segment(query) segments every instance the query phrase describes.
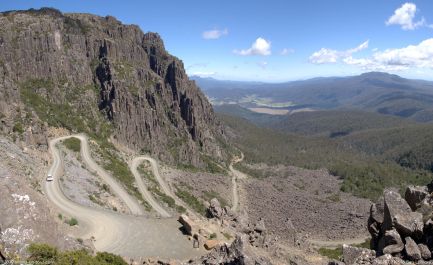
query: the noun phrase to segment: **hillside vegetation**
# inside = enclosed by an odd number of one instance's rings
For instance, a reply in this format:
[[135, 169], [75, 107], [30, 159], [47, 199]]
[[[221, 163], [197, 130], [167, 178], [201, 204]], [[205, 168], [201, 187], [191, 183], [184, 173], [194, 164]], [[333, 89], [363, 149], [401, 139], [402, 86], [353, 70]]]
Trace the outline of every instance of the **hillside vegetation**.
[[[406, 161], [416, 161], [415, 154], [425, 157], [425, 161], [432, 161], [433, 157], [425, 153], [413, 143], [418, 140], [402, 141], [402, 139], [409, 136], [399, 132], [405, 132], [406, 129], [391, 128], [387, 129], [382, 129], [383, 135], [375, 138], [376, 132], [372, 130], [367, 130], [353, 136], [333, 138], [325, 137], [307, 137], [291, 133], [281, 132], [256, 126], [244, 119], [220, 114], [221, 119], [231, 131], [232, 139], [244, 153], [246, 163], [259, 163], [263, 162], [272, 165], [281, 164], [313, 169], [326, 168], [333, 174], [343, 179], [341, 190], [366, 198], [375, 199], [381, 194], [383, 188], [391, 186], [398, 187], [404, 187], [408, 184], [424, 185], [430, 182], [433, 176], [428, 167], [418, 166], [416, 162], [403, 163], [401, 157], [407, 157]], [[424, 127], [415, 124], [411, 128], [414, 135], [422, 135], [433, 142], [433, 135], [429, 136]], [[395, 136], [394, 142], [385, 136], [394, 130], [399, 137]], [[380, 153], [372, 147], [383, 146]], [[411, 155], [406, 155], [408, 146], [410, 147]], [[371, 148], [360, 148], [371, 145]]]
[[33, 243], [28, 248], [29, 256], [28, 260], [29, 264], [46, 264], [59, 265], [76, 264], [99, 265], [128, 265], [120, 256], [112, 254], [105, 252], [98, 252], [95, 257], [90, 254], [85, 250], [60, 251], [56, 248], [46, 244]]

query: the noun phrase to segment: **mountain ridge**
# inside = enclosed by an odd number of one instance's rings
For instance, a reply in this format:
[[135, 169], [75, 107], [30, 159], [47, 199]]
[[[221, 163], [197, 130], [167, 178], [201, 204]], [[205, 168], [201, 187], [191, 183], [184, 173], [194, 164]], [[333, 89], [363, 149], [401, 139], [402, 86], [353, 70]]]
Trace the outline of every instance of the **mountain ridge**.
[[224, 133], [205, 96], [186, 75], [183, 62], [166, 51], [162, 40], [157, 33], [143, 33], [137, 25], [124, 25], [112, 16], [101, 17], [89, 14], [65, 13], [49, 8], [43, 8], [38, 10], [14, 11], [0, 13], [0, 19], [3, 26], [0, 32], [0, 110], [3, 122], [1, 129], [4, 133], [22, 132], [22, 137], [28, 144], [45, 145], [47, 141], [45, 132], [49, 126], [66, 127], [73, 131], [85, 130], [104, 137], [111, 136], [122, 144], [138, 151], [147, 152], [173, 164], [179, 163], [190, 164], [200, 167], [205, 165], [202, 156], [211, 156], [220, 161], [224, 161], [228, 154], [219, 146], [226, 141]]
[[[315, 110], [354, 109], [398, 116], [424, 122], [433, 121], [433, 82], [422, 80], [407, 79], [396, 75], [380, 72], [369, 72], [356, 76], [342, 77], [317, 78], [306, 80], [275, 84], [244, 84], [238, 83], [235, 87], [223, 82], [213, 81], [213, 85], [196, 80], [197, 84], [203, 89], [214, 104], [218, 105], [230, 103], [235, 103], [247, 108], [256, 107], [264, 104], [271, 108], [281, 108], [291, 110], [307, 108]], [[279, 103], [285, 103], [286, 107], [277, 107]]]

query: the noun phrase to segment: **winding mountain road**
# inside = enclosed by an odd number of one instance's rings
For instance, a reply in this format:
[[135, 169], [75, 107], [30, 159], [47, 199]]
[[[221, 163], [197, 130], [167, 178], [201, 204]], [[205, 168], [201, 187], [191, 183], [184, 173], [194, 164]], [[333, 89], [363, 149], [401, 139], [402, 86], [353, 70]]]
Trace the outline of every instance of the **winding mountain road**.
[[237, 210], [238, 212], [239, 204], [239, 195], [237, 181], [239, 179], [243, 179], [247, 178], [247, 175], [237, 170], [232, 166], [235, 164], [240, 162], [244, 160], [244, 155], [241, 151], [241, 157], [236, 157], [229, 166], [229, 169], [231, 173], [232, 177], [232, 191], [233, 195], [232, 210], [236, 212]]
[[135, 215], [126, 215], [106, 210], [96, 209], [78, 204], [68, 199], [62, 192], [59, 179], [63, 171], [63, 162], [60, 151], [57, 149], [56, 144], [63, 140], [74, 137], [81, 141], [81, 154], [85, 162], [91, 169], [96, 171], [118, 196], [125, 201], [133, 214], [139, 214], [143, 211], [140, 205], [131, 197], [127, 194], [119, 184], [106, 173], [92, 160], [88, 147], [87, 138], [83, 135], [70, 135], [72, 136], [61, 137], [51, 140], [49, 144], [49, 150], [53, 157], [53, 163], [48, 173], [53, 175], [54, 181], [44, 183], [43, 187], [48, 198], [60, 211], [64, 215], [76, 218], [80, 224], [73, 233], [75, 237], [85, 239], [94, 238], [94, 245], [97, 251], [105, 251], [128, 257], [135, 258], [146, 256], [149, 257], [157, 257], [169, 259], [173, 258], [182, 260], [191, 258], [203, 254], [203, 249], [193, 249], [192, 243], [183, 235], [179, 229], [182, 226], [173, 218], [153, 219]]
[[[140, 163], [144, 161], [150, 161], [150, 158], [146, 156], [141, 156], [133, 159], [129, 164], [131, 171], [134, 176], [138, 186], [139, 190], [143, 196], [144, 198], [159, 215], [166, 218], [171, 217], [171, 216], [154, 198], [150, 192], [147, 188], [143, 180], [143, 178], [140, 174], [137, 169]], [[158, 171], [154, 169], [152, 162], [152, 171], [153, 173], [162, 188], [161, 182], [166, 183], [160, 180], [159, 172]], [[165, 192], [164, 187], [163, 190]], [[157, 173], [159, 174], [154, 174]]]

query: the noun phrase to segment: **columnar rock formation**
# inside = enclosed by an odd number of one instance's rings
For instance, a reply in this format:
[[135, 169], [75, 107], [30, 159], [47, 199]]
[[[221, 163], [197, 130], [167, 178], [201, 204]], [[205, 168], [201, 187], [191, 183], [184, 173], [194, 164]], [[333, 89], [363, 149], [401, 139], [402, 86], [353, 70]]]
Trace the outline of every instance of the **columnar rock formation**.
[[[138, 26], [122, 24], [113, 17], [103, 17], [87, 14], [64, 14], [54, 9], [45, 8], [40, 10], [16, 11], [0, 13], [0, 109], [1, 131], [11, 133], [18, 120], [24, 127], [16, 126], [15, 131], [22, 131], [31, 144], [44, 144], [44, 132], [47, 124], [64, 126], [77, 131], [78, 123], [73, 123], [74, 119], [84, 119], [84, 126], [97, 130], [108, 121], [112, 129], [112, 135], [120, 142], [134, 149], [149, 152], [168, 162], [190, 163], [197, 166], [203, 165], [204, 155], [224, 160], [225, 154], [220, 144], [225, 142], [225, 137], [209, 103], [204, 95], [186, 75], [182, 61], [168, 54], [159, 35], [155, 33], [143, 33]], [[68, 111], [67, 121], [62, 117], [55, 117], [56, 107]], [[47, 107], [50, 112], [46, 118], [43, 114], [48, 112]]]

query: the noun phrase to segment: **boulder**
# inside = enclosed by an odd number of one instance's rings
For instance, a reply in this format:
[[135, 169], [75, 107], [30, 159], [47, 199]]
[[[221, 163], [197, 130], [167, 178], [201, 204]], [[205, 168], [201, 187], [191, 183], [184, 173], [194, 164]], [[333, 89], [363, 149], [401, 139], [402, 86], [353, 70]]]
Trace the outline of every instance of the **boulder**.
[[191, 235], [191, 236], [195, 234], [197, 229], [195, 224], [189, 217], [184, 214], [181, 214], [178, 220], [182, 225], [184, 227], [182, 227], [186, 234]]
[[382, 197], [380, 197], [377, 203], [373, 204], [372, 205], [370, 209], [370, 216], [373, 220], [379, 224], [382, 224], [384, 220], [384, 198]]
[[424, 240], [427, 246], [429, 246], [429, 248], [433, 249], [433, 220], [431, 219], [429, 219], [425, 222], [424, 227], [424, 236], [425, 240]]
[[218, 240], [208, 240], [204, 243], [204, 248], [205, 246], [206, 250], [210, 250], [213, 249], [220, 244], [220, 241]]
[[418, 247], [420, 251], [422, 259], [426, 260], [430, 260], [432, 256], [432, 254], [428, 247], [424, 244], [418, 244]]
[[365, 264], [366, 262], [370, 262], [375, 258], [376, 254], [374, 250], [367, 249], [363, 248], [354, 247], [349, 245], [344, 244], [343, 247], [343, 258], [344, 262], [346, 265], [359, 264]]
[[383, 223], [384, 217], [384, 199], [382, 196], [377, 202], [377, 203], [371, 205], [370, 210], [370, 215], [368, 219], [367, 227], [370, 234], [371, 234], [372, 240], [372, 245], [376, 250], [382, 232], [381, 229]]
[[412, 210], [406, 201], [402, 198], [398, 192], [391, 190], [384, 190], [384, 206], [385, 204], [384, 213], [384, 219], [382, 227], [383, 231], [391, 230], [392, 228], [396, 228], [400, 235], [405, 237], [409, 236], [413, 238], [418, 239], [422, 237], [423, 229], [423, 217], [421, 213], [416, 212], [412, 212]]
[[429, 194], [427, 187], [412, 186], [408, 186], [405, 192], [405, 199], [408, 204], [414, 212], [418, 207], [419, 207], [422, 202]]
[[211, 218], [220, 218], [224, 215], [224, 211], [220, 204], [220, 202], [215, 198], [213, 198], [210, 202], [210, 204], [207, 210], [208, 216]]
[[258, 222], [255, 225], [254, 230], [260, 233], [262, 233], [266, 232], [266, 229], [264, 221], [261, 217]]
[[405, 248], [406, 254], [409, 259], [415, 261], [417, 261], [421, 259], [421, 253], [419, 248], [418, 247], [418, 246], [412, 238], [408, 237], [406, 237], [405, 240], [406, 241]]
[[400, 236], [398, 232], [394, 229], [385, 232], [384, 236], [379, 240], [378, 247], [379, 252], [385, 254], [394, 254], [399, 253], [404, 249], [404, 245]]

